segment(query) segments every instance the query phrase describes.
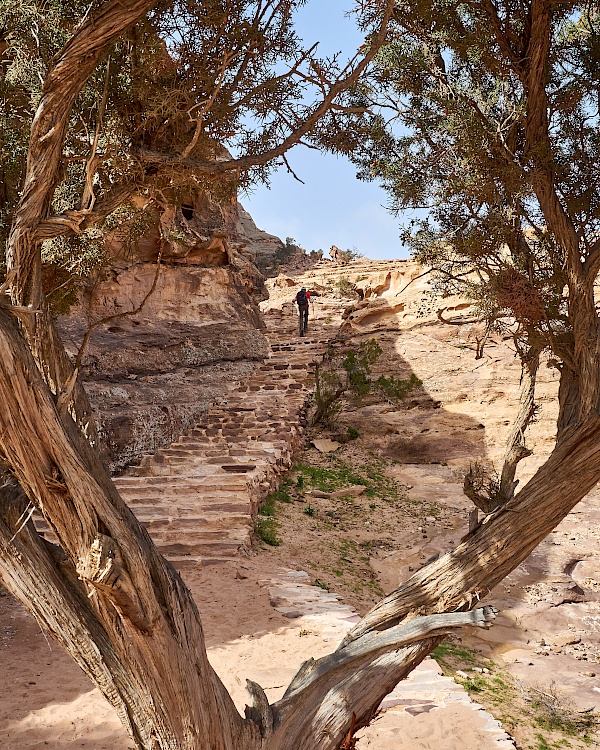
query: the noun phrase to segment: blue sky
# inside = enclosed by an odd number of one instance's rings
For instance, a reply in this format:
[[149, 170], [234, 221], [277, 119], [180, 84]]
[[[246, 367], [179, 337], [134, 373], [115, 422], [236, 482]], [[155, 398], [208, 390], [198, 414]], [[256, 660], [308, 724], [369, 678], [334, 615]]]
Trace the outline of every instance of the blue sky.
[[[343, 249], [354, 249], [372, 259], [408, 257], [399, 239], [400, 222], [386, 210], [387, 195], [377, 184], [361, 182], [355, 178], [356, 170], [347, 159], [317, 152], [300, 146], [289, 152], [288, 161], [296, 173], [306, 184], [300, 184], [282, 167], [272, 177], [270, 187], [258, 186], [250, 196], [240, 196], [241, 201], [253, 217], [257, 226], [282, 238], [291, 237], [308, 250], [322, 249], [326, 253], [333, 244]], [[297, 13], [297, 31], [308, 45], [320, 41], [319, 54], [323, 56], [341, 51], [349, 58], [363, 41], [353, 19], [344, 16], [352, 6], [351, 0], [309, 0]]]

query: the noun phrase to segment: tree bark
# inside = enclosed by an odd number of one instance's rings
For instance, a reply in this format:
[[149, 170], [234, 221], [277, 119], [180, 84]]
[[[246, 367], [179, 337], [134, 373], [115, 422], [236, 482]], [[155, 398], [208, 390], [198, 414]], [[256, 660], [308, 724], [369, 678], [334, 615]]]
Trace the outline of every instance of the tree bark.
[[[304, 663], [290, 684], [283, 698], [272, 706], [273, 718], [273, 729], [264, 750], [336, 750], [347, 736], [366, 724], [376, 712], [381, 701], [400, 680], [399, 674], [408, 673], [451, 629], [468, 625], [488, 628], [497, 612], [492, 606], [466, 613], [456, 613], [419, 617], [383, 632], [366, 634], [318, 661], [310, 660]], [[412, 656], [407, 663], [406, 652]]]
[[522, 365], [520, 395], [518, 411], [511, 430], [507, 443], [500, 480], [500, 495], [502, 502], [507, 502], [513, 498], [516, 487], [515, 478], [517, 468], [520, 461], [532, 453], [526, 448], [525, 439], [525, 433], [535, 412], [535, 391], [537, 374], [540, 360], [540, 347], [531, 347], [528, 352], [523, 352], [521, 359]]
[[34, 616], [39, 624], [57, 640], [88, 675], [94, 675], [94, 682], [113, 706], [123, 724], [139, 746], [144, 746], [137, 730], [135, 715], [127, 706], [136, 706], [135, 694], [130, 694], [134, 687], [128, 679], [108, 636], [95, 615], [85, 589], [75, 570], [61, 549], [43, 540], [37, 533], [29, 517], [32, 505], [12, 477], [5, 476], [3, 485], [0, 489], [0, 580], [27, 608]]
[[[469, 608], [518, 565], [600, 479], [600, 333], [593, 303], [593, 281], [582, 264], [576, 232], [562, 207], [553, 182], [545, 89], [551, 13], [549, 0], [533, 0], [531, 42], [519, 70], [528, 98], [526, 127], [535, 191], [548, 225], [564, 251], [569, 287], [569, 312], [573, 327], [573, 359], [560, 381], [562, 405], [561, 439], [545, 465], [514, 498], [490, 515], [451, 552], [419, 572], [381, 602], [352, 631], [335, 654], [302, 667], [282, 700], [270, 706], [260, 686], [250, 684], [253, 704], [243, 719], [207, 660], [199, 614], [188, 590], [129, 510], [71, 416], [81, 423], [89, 409], [45, 306], [41, 286], [41, 242], [53, 220], [47, 215], [59, 172], [64, 137], [75, 98], [112, 43], [154, 4], [149, 0], [108, 0], [78, 28], [49, 73], [33, 125], [25, 184], [9, 240], [8, 261], [13, 307], [0, 306], [0, 451], [34, 507], [42, 513], [59, 540], [58, 549], [40, 539], [29, 521], [26, 502], [13, 486], [5, 487], [0, 498], [0, 573], [4, 582], [58, 639], [107, 696], [141, 750], [334, 750], [357, 728], [369, 721], [384, 695], [430, 651], [450, 627], [487, 623], [485, 612], [458, 613], [447, 619], [442, 612]], [[213, 172], [264, 163], [248, 158], [217, 167]], [[394, 4], [390, 1], [375, 43], [381, 42]], [[214, 165], [183, 163], [176, 154], [174, 164], [203, 171]], [[260, 159], [267, 160], [291, 145], [289, 140]], [[72, 387], [75, 394], [71, 409], [61, 407]], [[170, 161], [165, 155], [143, 154], [146, 160]], [[409, 619], [422, 612], [433, 617]]]
[[63, 49], [46, 77], [32, 126], [24, 185], [8, 238], [6, 254], [10, 294], [14, 305], [23, 309], [21, 323], [39, 368], [55, 395], [69, 395], [66, 407], [70, 409], [79, 425], [95, 441], [91, 407], [83, 388], [73, 375], [73, 370], [46, 305], [41, 282], [41, 249], [43, 233], [38, 233], [39, 225], [48, 218], [52, 198], [61, 174], [60, 165], [63, 154], [63, 145], [73, 105], [82, 88], [100, 61], [107, 53], [113, 43], [153, 5], [153, 0], [110, 0], [85, 19]]
[[574, 220], [563, 204], [556, 186], [556, 167], [550, 134], [549, 105], [547, 91], [549, 73], [551, 40], [553, 32], [552, 15], [554, 11], [550, 0], [531, 0], [531, 29], [521, 78], [526, 95], [526, 116], [525, 120], [526, 156], [530, 164], [530, 181], [547, 225], [563, 254], [569, 294], [568, 301], [568, 316], [573, 331], [567, 359], [562, 351], [557, 353], [564, 361], [563, 367], [572, 371], [564, 372], [561, 384], [560, 403], [561, 409], [558, 422], [558, 439], [562, 441], [564, 430], [600, 412], [600, 323], [595, 306], [594, 286], [598, 265], [592, 253], [591, 262], [587, 264]]

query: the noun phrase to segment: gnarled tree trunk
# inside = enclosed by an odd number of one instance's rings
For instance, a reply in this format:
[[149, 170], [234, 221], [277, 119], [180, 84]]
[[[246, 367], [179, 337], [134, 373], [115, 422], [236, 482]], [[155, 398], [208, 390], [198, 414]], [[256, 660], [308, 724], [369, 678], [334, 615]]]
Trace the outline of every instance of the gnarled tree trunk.
[[[0, 575], [6, 584], [64, 645], [112, 703], [142, 750], [266, 749], [273, 750], [335, 750], [350, 731], [370, 721], [382, 698], [434, 647], [443, 633], [460, 624], [485, 624], [483, 613], [436, 614], [469, 607], [523, 560], [539, 542], [593, 486], [600, 476], [600, 416], [572, 430], [535, 476], [512, 501], [487, 518], [457, 549], [420, 571], [380, 604], [353, 630], [335, 654], [304, 666], [282, 700], [270, 707], [260, 687], [252, 685], [253, 706], [243, 720], [207, 661], [198, 611], [178, 575], [159, 555], [147, 534], [123, 502], [90, 447], [68, 414], [60, 414], [12, 316], [0, 309], [0, 447], [21, 486], [55, 531], [60, 549], [40, 539], [26, 519], [27, 502], [12, 490], [3, 492], [0, 514]], [[416, 614], [432, 614], [434, 619], [410, 619], [399, 627], [400, 621]], [[577, 482], [563, 472], [567, 457]]]

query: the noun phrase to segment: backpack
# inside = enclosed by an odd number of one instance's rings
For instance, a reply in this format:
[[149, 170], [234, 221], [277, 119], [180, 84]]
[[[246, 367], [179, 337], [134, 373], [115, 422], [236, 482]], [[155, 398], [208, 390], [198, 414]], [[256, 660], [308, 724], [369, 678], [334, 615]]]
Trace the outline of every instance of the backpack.
[[299, 307], [300, 306], [304, 306], [308, 305], [308, 299], [306, 295], [306, 292], [300, 291], [299, 291], [296, 296], [296, 301]]

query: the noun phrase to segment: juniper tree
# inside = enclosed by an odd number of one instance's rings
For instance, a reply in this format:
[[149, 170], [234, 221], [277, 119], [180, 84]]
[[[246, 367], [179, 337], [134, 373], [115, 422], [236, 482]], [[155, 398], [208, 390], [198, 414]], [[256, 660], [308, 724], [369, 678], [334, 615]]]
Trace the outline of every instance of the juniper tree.
[[[353, 154], [363, 178], [379, 180], [390, 194], [390, 207], [397, 212], [422, 209], [427, 217], [414, 219], [405, 227], [404, 238], [412, 247], [416, 258], [433, 269], [439, 291], [465, 293], [477, 303], [485, 320], [510, 332], [523, 362], [523, 383], [519, 413], [509, 440], [504, 465], [497, 482], [477, 481], [476, 472], [467, 478], [466, 488], [485, 511], [485, 517], [452, 552], [423, 569], [378, 604], [349, 635], [349, 639], [404, 618], [411, 612], [470, 606], [512, 571], [600, 480], [600, 324], [593, 294], [600, 266], [599, 160], [600, 40], [597, 4], [576, 2], [556, 4], [545, 0], [470, 0], [466, 2], [427, 1], [414, 3], [397, 2], [391, 33], [393, 40], [377, 55], [376, 83], [363, 85], [354, 102], [372, 112], [355, 127], [362, 139]], [[543, 351], [560, 373], [556, 445], [545, 463], [518, 493], [514, 479], [518, 462], [528, 453], [522, 436], [534, 411], [535, 374]]]

